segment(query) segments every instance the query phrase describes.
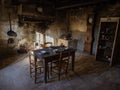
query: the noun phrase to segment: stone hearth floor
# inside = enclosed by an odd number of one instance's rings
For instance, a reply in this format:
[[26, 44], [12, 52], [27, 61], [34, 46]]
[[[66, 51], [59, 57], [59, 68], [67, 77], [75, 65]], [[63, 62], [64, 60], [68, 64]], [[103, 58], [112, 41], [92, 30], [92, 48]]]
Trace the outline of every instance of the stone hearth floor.
[[9, 59], [5, 59], [4, 61], [0, 61], [0, 90], [120, 90], [120, 67], [116, 66], [112, 67], [111, 68], [107, 62], [104, 62], [96, 61], [94, 56], [88, 55], [86, 54], [76, 53], [75, 68], [75, 72], [69, 71], [69, 74], [67, 78], [63, 76], [60, 82], [57, 78], [50, 78], [48, 82], [49, 83], [44, 83], [43, 80], [43, 76], [40, 77], [41, 82], [37, 84], [35, 84], [33, 79], [30, 78], [29, 71], [29, 62], [28, 55], [26, 54], [19, 55], [10, 57]]

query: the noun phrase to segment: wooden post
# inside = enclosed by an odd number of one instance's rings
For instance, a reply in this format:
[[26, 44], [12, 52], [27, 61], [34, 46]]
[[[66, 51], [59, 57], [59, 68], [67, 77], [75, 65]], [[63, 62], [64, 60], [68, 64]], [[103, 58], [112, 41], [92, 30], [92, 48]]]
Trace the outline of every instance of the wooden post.
[[44, 31], [43, 36], [43, 48], [45, 48], [46, 39], [46, 35]]
[[92, 37], [93, 23], [93, 15], [88, 15], [87, 20], [87, 28], [85, 41], [84, 46], [84, 51], [89, 54], [91, 54], [91, 50], [92, 40], [93, 38]]

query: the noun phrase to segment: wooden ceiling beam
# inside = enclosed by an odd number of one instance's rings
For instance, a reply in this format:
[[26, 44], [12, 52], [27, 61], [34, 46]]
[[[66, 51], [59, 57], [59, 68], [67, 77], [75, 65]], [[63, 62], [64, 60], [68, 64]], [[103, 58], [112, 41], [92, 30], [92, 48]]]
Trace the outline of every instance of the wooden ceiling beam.
[[[73, 2], [71, 1], [71, 2], [61, 3], [61, 4], [60, 3], [58, 5], [56, 5], [56, 8], [57, 10], [68, 9], [68, 8], [75, 8], [75, 7], [79, 7], [79, 6], [89, 6], [89, 5], [95, 5], [96, 4], [107, 2], [108, 0], [93, 0], [91, 1], [91, 0], [85, 0], [85, 1], [76, 1], [76, 2], [73, 1]], [[86, 2], [85, 2], [86, 1]]]

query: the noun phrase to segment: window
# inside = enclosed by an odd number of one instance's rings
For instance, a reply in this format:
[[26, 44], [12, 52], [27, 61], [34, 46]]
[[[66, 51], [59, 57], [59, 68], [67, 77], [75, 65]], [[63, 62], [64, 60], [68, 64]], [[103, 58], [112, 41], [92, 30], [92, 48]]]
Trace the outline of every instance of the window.
[[46, 35], [46, 42], [52, 42], [53, 46], [54, 45], [54, 41], [53, 37]]
[[[37, 44], [43, 44], [44, 42], [43, 38], [44, 40], [43, 36], [44, 37], [42, 33], [36, 32], [36, 41], [34, 41], [39, 43]], [[48, 42], [52, 42], [53, 46], [54, 44], [54, 38], [48, 35], [45, 36], [45, 41]]]

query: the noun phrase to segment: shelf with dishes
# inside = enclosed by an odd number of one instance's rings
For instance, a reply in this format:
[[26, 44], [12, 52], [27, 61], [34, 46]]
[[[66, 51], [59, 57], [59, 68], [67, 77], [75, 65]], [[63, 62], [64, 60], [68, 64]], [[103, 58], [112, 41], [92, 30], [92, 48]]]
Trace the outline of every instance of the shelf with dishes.
[[109, 62], [111, 66], [112, 65], [115, 63], [118, 63], [119, 58], [117, 57], [116, 57], [119, 51], [117, 48], [119, 48], [119, 39], [120, 41], [119, 34], [120, 36], [119, 28], [120, 24], [119, 26], [119, 18], [111, 18], [111, 21], [108, 21], [107, 18], [101, 18], [100, 21], [100, 29], [99, 27], [100, 31], [99, 32], [98, 43], [97, 47], [96, 60], [105, 61]]

